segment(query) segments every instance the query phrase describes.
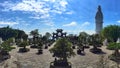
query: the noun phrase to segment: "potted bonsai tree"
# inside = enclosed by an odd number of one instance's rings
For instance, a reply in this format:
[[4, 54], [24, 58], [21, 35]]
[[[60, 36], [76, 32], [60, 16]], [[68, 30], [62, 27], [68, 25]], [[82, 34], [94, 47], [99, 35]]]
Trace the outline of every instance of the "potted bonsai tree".
[[31, 30], [30, 35], [34, 36], [33, 37], [32, 42], [33, 45], [29, 46], [32, 48], [37, 48], [37, 44], [39, 36], [39, 34], [38, 29], [36, 29], [32, 31]]
[[39, 42], [37, 47], [38, 49], [38, 53], [36, 54], [43, 54], [43, 49], [42, 51], [43, 45], [41, 42]]
[[10, 58], [9, 50], [10, 52], [11, 50], [16, 48], [14, 47], [12, 47], [10, 43], [11, 43], [11, 39], [9, 39], [5, 41], [0, 45], [0, 60], [4, 60]]
[[108, 57], [112, 60], [116, 61], [120, 61], [120, 55], [119, 51], [120, 47], [120, 43], [112, 42], [114, 43], [110, 43], [107, 47], [107, 49], [114, 50], [113, 54], [112, 54]]
[[[71, 46], [73, 45], [69, 42], [67, 42], [69, 41], [64, 38], [61, 38], [57, 40], [56, 43], [53, 48], [50, 49], [50, 52], [53, 53], [53, 56], [56, 57], [54, 62], [52, 62], [54, 67], [55, 66], [62, 67], [60, 66], [64, 67], [68, 66], [68, 68], [71, 68], [71, 65], [69, 65], [69, 61], [68, 63], [67, 58], [71, 58], [70, 57], [75, 55], [75, 52], [74, 54], [73, 50]], [[51, 66], [52, 66], [52, 65], [51, 64]]]
[[29, 50], [29, 49], [25, 47], [29, 45], [30, 44], [26, 41], [21, 42], [18, 46], [21, 47], [23, 47], [19, 49], [19, 52], [28, 52]]
[[93, 46], [94, 47], [90, 49], [91, 52], [96, 53], [101, 53], [103, 51], [97, 47], [100, 46], [101, 42], [100, 35], [96, 34], [92, 34], [94, 35], [91, 35], [91, 43]]

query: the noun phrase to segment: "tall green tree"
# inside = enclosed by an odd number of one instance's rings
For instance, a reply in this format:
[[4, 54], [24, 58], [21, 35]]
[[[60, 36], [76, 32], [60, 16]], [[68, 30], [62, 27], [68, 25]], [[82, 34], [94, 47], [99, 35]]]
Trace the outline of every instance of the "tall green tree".
[[47, 33], [42, 37], [42, 41], [46, 44], [46, 43], [50, 42], [50, 40], [51, 34], [49, 32], [45, 32]]
[[52, 35], [48, 32], [47, 31], [45, 35], [47, 38], [47, 40], [49, 40], [51, 36]]
[[8, 38], [17, 37], [17, 32], [13, 29], [8, 26], [6, 27], [0, 28], [0, 36], [3, 40], [7, 40]]
[[108, 38], [106, 39], [113, 41], [111, 42], [116, 42], [119, 37], [120, 39], [120, 25], [110, 25], [106, 27], [102, 30], [102, 33], [101, 33], [104, 38]]
[[26, 34], [26, 38], [27, 38], [27, 34], [23, 31], [18, 29], [14, 29], [8, 26], [6, 27], [0, 28], [0, 37], [4, 40], [6, 40], [10, 38], [14, 38], [18, 39], [23, 38]]
[[21, 39], [22, 37], [23, 40], [27, 40], [28, 36], [24, 31], [16, 29], [17, 35], [16, 39]]

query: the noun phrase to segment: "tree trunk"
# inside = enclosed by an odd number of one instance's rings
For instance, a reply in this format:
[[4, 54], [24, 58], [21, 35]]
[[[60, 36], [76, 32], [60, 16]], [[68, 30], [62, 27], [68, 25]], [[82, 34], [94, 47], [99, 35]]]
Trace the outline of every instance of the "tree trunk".
[[115, 49], [115, 56], [119, 56], [119, 50], [117, 49]]
[[97, 49], [97, 46], [95, 45], [93, 45], [93, 49]]
[[24, 46], [24, 49], [26, 49], [26, 46]]

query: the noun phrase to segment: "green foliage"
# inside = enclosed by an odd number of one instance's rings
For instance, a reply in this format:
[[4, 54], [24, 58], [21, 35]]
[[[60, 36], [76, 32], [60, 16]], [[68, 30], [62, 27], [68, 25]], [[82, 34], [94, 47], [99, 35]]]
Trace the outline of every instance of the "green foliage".
[[50, 49], [50, 52], [54, 53], [55, 56], [59, 58], [64, 58], [62, 59], [67, 58], [68, 58], [75, 55], [75, 52], [74, 54], [72, 47], [71, 49], [72, 44], [69, 42], [67, 42], [69, 41], [64, 38], [61, 38], [57, 40], [56, 43], [53, 48]]
[[15, 29], [15, 30], [17, 33], [17, 37], [15, 38], [19, 39], [24, 38], [22, 39], [26, 40], [28, 36], [25, 32], [21, 30]]
[[49, 40], [51, 36], [52, 35], [48, 32], [47, 31], [45, 35], [47, 39], [48, 40]]
[[38, 29], [36, 29], [32, 31], [31, 30], [30, 35], [37, 36], [39, 35]]
[[26, 41], [21, 42], [18, 46], [21, 47], [27, 48], [25, 47], [28, 46], [30, 44]]
[[16, 31], [9, 27], [2, 27], [4, 28], [0, 28], [0, 36], [3, 40], [7, 40], [9, 38], [13, 37], [17, 37], [17, 32], [14, 32]]
[[110, 43], [107, 47], [107, 49], [113, 50], [118, 49], [120, 49], [120, 43], [118, 43], [112, 42], [114, 43]]
[[34, 29], [36, 30], [32, 30], [30, 33], [30, 35], [34, 36], [33, 37], [33, 42], [31, 43], [36, 44], [37, 44], [39, 35], [38, 29]]
[[98, 45], [102, 44], [101, 36], [98, 34], [95, 34], [91, 35], [91, 44], [94, 45]]
[[44, 45], [40, 42], [39, 41], [38, 48], [39, 49], [41, 50], [43, 46]]
[[112, 40], [112, 42], [116, 42], [117, 40], [120, 36], [120, 26], [118, 25], [110, 25], [106, 27], [102, 30], [102, 33], [101, 33], [103, 37], [109, 39], [107, 40]]
[[8, 26], [6, 27], [0, 28], [0, 36], [3, 40], [7, 40], [7, 39], [15, 37], [13, 38], [21, 38], [25, 35], [26, 35], [24, 31], [16, 29], [13, 29]]
[[89, 41], [88, 40], [89, 35], [85, 32], [81, 32], [79, 35], [79, 43], [81, 43], [85, 44]]
[[13, 47], [10, 45], [11, 41], [11, 39], [9, 39], [5, 41], [0, 45], [0, 49], [1, 49], [8, 52], [12, 50], [13, 49], [15, 49], [15, 47]]

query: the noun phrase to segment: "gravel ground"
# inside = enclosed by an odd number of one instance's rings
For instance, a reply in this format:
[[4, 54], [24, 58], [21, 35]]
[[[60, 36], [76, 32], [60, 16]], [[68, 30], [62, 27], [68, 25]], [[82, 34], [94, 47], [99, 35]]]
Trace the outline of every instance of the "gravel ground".
[[[30, 51], [26, 53], [18, 53], [19, 48], [17, 46], [16, 49], [12, 50], [10, 53], [12, 57], [9, 59], [0, 63], [0, 68], [49, 68], [50, 64], [50, 62], [54, 61], [54, 57], [52, 57], [52, 55], [49, 51], [50, 48], [54, 46], [53, 45], [47, 49], [43, 49], [43, 54], [39, 55], [35, 54], [37, 53], [37, 49], [30, 49]], [[75, 56], [68, 59], [70, 63], [71, 61], [72, 65], [72, 68], [99, 68], [97, 67], [101, 64], [99, 62], [102, 55], [104, 55], [105, 58], [114, 51], [108, 50], [107, 51], [106, 46], [102, 46], [101, 50], [102, 48], [103, 52], [106, 52], [103, 54], [94, 54], [90, 52], [89, 51], [89, 50], [91, 47], [89, 49], [85, 49], [85, 55], [78, 55], [77, 53]], [[115, 64], [109, 60], [110, 61], [109, 64], [110, 63], [109, 67], [110, 65], [112, 66], [108, 68], [113, 68], [113, 67]], [[74, 49], [75, 53], [76, 53], [76, 50], [78, 49]], [[28, 46], [27, 48], [29, 48]], [[104, 59], [103, 57], [102, 59]], [[108, 64], [108, 62], [106, 63]]]

